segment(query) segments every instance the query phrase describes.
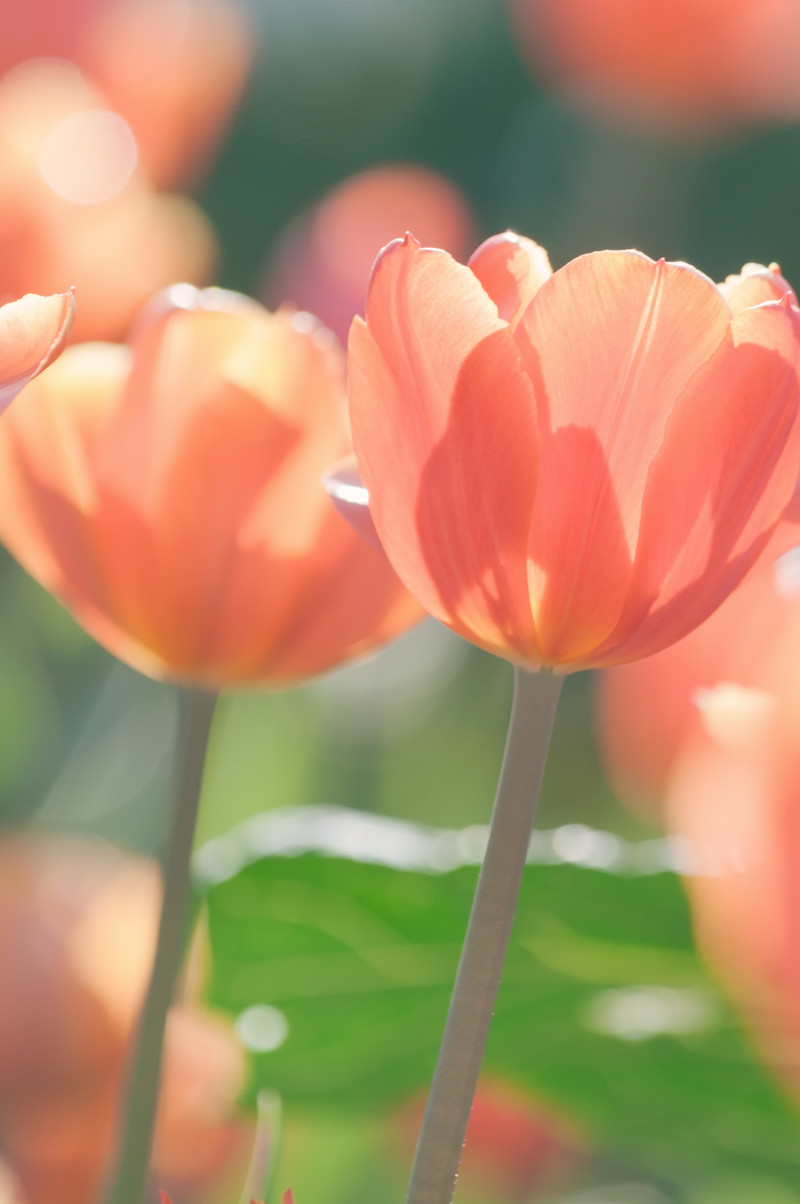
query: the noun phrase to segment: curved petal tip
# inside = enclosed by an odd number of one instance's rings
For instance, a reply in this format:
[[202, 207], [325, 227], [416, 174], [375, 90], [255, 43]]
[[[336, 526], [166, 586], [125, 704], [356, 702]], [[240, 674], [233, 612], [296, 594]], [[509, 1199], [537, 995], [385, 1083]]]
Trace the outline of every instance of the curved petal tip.
[[72, 326], [75, 310], [74, 289], [67, 292], [46, 297], [30, 294], [0, 307], [0, 412], [8, 406], [21, 389], [48, 366], [62, 351]]
[[509, 230], [489, 238], [478, 247], [469, 260], [468, 265], [498, 309], [499, 316], [514, 327], [539, 288], [552, 274], [552, 268], [546, 250], [534, 241]]

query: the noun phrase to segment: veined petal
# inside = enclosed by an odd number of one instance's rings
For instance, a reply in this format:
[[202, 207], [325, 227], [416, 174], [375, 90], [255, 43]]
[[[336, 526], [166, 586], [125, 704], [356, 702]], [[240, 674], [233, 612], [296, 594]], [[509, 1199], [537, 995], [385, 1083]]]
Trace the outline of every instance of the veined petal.
[[92, 453], [95, 440], [121, 394], [131, 364], [126, 348], [104, 344], [77, 344], [69, 347], [51, 369], [28, 387], [24, 404], [14, 406], [0, 424], [0, 538], [26, 569], [46, 587], [81, 613], [103, 606], [107, 600], [100, 565], [93, 546], [90, 523], [99, 498], [92, 472]]
[[536, 664], [537, 654], [526, 580], [526, 547], [529, 518], [538, 467], [538, 432], [531, 385], [521, 367], [511, 332], [471, 271], [443, 252], [423, 249], [410, 237], [386, 247], [375, 267], [368, 296], [366, 324], [357, 319], [351, 330], [349, 350], [350, 406], [354, 447], [365, 485], [375, 500], [372, 515], [382, 544], [400, 577], [431, 613], [484, 647]]
[[[204, 662], [209, 677], [245, 675], [237, 658], [267, 664], [312, 575], [322, 569], [318, 538], [330, 508], [319, 478], [325, 466], [342, 455], [348, 446], [342, 361], [290, 312], [269, 314], [253, 304], [191, 291], [184, 305], [157, 305], [137, 332], [133, 367], [124, 401], [96, 451], [96, 472], [105, 500], [97, 521], [104, 547], [103, 567], [120, 625], [179, 670]], [[241, 631], [258, 633], [242, 642]]]
[[614, 630], [627, 598], [640, 527], [643, 491], [649, 465], [660, 447], [668, 421], [683, 391], [728, 334], [731, 314], [714, 283], [688, 266], [653, 261], [635, 251], [593, 253], [577, 258], [542, 284], [514, 332], [534, 385], [542, 429], [541, 469], [530, 531], [531, 591], [544, 663], [566, 664], [582, 659]]
[[612, 663], [650, 654], [682, 637], [716, 609], [754, 563], [792, 497], [800, 458], [798, 351], [800, 344], [800, 312], [786, 302], [765, 304], [741, 312], [731, 324], [731, 336], [681, 398], [650, 469], [643, 504], [641, 534], [629, 601], [619, 626], [596, 663]]
[[529, 239], [507, 231], [484, 241], [473, 254], [467, 264], [497, 306], [499, 316], [515, 328], [525, 309], [545, 280], [553, 274], [547, 253], [540, 245]]
[[71, 292], [45, 297], [29, 294], [0, 308], [0, 411], [6, 408], [21, 389], [51, 363], [63, 348], [73, 322], [75, 309], [74, 296]]

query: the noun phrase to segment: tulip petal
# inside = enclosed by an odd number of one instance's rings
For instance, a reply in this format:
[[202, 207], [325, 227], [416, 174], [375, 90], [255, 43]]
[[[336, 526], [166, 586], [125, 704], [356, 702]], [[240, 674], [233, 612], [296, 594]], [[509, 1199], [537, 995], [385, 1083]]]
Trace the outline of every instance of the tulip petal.
[[649, 654], [681, 638], [717, 608], [756, 560], [793, 495], [800, 455], [800, 389], [797, 372], [800, 312], [786, 302], [764, 304], [742, 311], [731, 324], [731, 336], [681, 397], [650, 469], [642, 509], [642, 523], [630, 600], [618, 628], [595, 663], [611, 663]]
[[396, 576], [383, 551], [371, 546], [355, 535], [347, 522], [329, 503], [327, 519], [320, 527], [319, 537], [314, 552], [315, 572], [305, 580], [303, 590], [295, 592], [292, 606], [286, 611], [278, 640], [269, 653], [271, 677], [277, 683], [287, 683], [305, 678], [342, 661], [364, 653], [404, 632], [426, 616], [417, 599], [400, 587]]
[[545, 663], [566, 664], [580, 660], [605, 639], [616, 625], [627, 597], [637, 544], [646, 476], [678, 398], [727, 335], [731, 314], [714, 283], [686, 265], [655, 263], [638, 251], [585, 254], [554, 274], [535, 295], [514, 334], [534, 383], [542, 430], [541, 469], [530, 535], [531, 589], [540, 644]]
[[99, 344], [79, 344], [69, 347], [48, 372], [28, 386], [24, 403], [13, 407], [0, 425], [0, 538], [22, 565], [91, 627], [97, 620], [108, 625], [102, 616], [109, 602], [101, 564], [94, 541], [91, 520], [98, 503], [98, 492], [92, 476], [92, 446], [121, 392], [130, 364], [126, 348]]
[[743, 268], [740, 274], [728, 276], [724, 282], [718, 286], [734, 315], [745, 309], [768, 301], [780, 301], [787, 293], [792, 304], [797, 305], [797, 297], [789, 284], [781, 274], [777, 264], [773, 264], [768, 267], [755, 263], [748, 263]]
[[51, 363], [62, 349], [71, 328], [75, 309], [73, 292], [45, 297], [30, 294], [0, 307], [0, 411], [6, 408], [21, 389]]
[[527, 531], [538, 466], [538, 433], [531, 386], [522, 370], [511, 333], [471, 271], [443, 252], [423, 249], [410, 238], [390, 244], [376, 263], [368, 296], [366, 325], [356, 318], [350, 333], [350, 404], [354, 446], [363, 479], [376, 505], [370, 507], [379, 537], [398, 575], [431, 613], [482, 646], [508, 654], [509, 647], [535, 663], [537, 650], [526, 580]]
[[514, 328], [530, 301], [541, 286], [553, 273], [547, 253], [540, 245], [529, 239], [508, 231], [484, 241], [473, 254], [467, 264], [497, 306], [499, 316]]
[[[95, 523], [104, 550], [103, 567], [118, 624], [180, 673], [202, 664], [209, 678], [235, 679], [241, 671], [240, 658], [268, 664], [269, 644], [276, 643], [316, 565], [309, 554], [330, 506], [319, 479], [324, 466], [341, 456], [347, 445], [341, 362], [295, 326], [294, 314], [269, 315], [254, 305], [229, 304], [224, 293], [211, 296], [189, 290], [184, 298], [165, 298], [136, 329], [133, 367], [124, 398], [95, 451], [95, 473], [104, 498]], [[259, 633], [242, 641], [242, 631]]]

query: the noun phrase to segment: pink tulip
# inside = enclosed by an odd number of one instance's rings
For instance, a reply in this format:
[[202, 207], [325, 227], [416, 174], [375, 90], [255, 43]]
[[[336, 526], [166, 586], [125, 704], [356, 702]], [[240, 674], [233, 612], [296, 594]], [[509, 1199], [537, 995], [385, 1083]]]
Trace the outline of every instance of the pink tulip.
[[800, 459], [800, 310], [777, 270], [749, 268], [721, 288], [689, 265], [655, 262], [634, 250], [583, 255], [553, 274], [541, 247], [507, 233], [484, 242], [465, 268], [442, 251], [421, 248], [411, 236], [388, 244], [372, 272], [365, 322], [355, 319], [349, 345], [350, 408], [354, 447], [377, 533], [397, 574], [431, 614], [471, 641], [528, 668], [553, 667], [562, 672], [623, 662], [652, 654], [685, 636], [717, 607], [756, 561], [791, 498]]

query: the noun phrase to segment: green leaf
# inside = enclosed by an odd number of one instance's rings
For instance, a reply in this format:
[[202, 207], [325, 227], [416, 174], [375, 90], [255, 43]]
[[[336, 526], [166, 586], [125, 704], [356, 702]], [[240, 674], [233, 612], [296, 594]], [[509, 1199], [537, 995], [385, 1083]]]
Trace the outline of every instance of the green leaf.
[[[528, 866], [487, 1051], [486, 1069], [527, 1088], [572, 1118], [589, 1141], [651, 1175], [712, 1182], [716, 1174], [760, 1173], [796, 1181], [800, 1168], [797, 1115], [759, 1065], [730, 1007], [695, 954], [687, 905], [678, 876], [664, 867], [682, 854], [670, 841], [628, 842], [572, 824], [535, 837]], [[234, 1014], [262, 1004], [280, 1010], [288, 1022], [288, 1037], [278, 1048], [256, 1055], [253, 1088], [273, 1086], [287, 1099], [361, 1110], [392, 1105], [425, 1086], [432, 1073], [477, 874], [483, 831], [445, 832], [339, 809], [310, 807], [265, 815], [199, 850], [197, 867], [207, 884], [214, 966], [212, 1002]]]

